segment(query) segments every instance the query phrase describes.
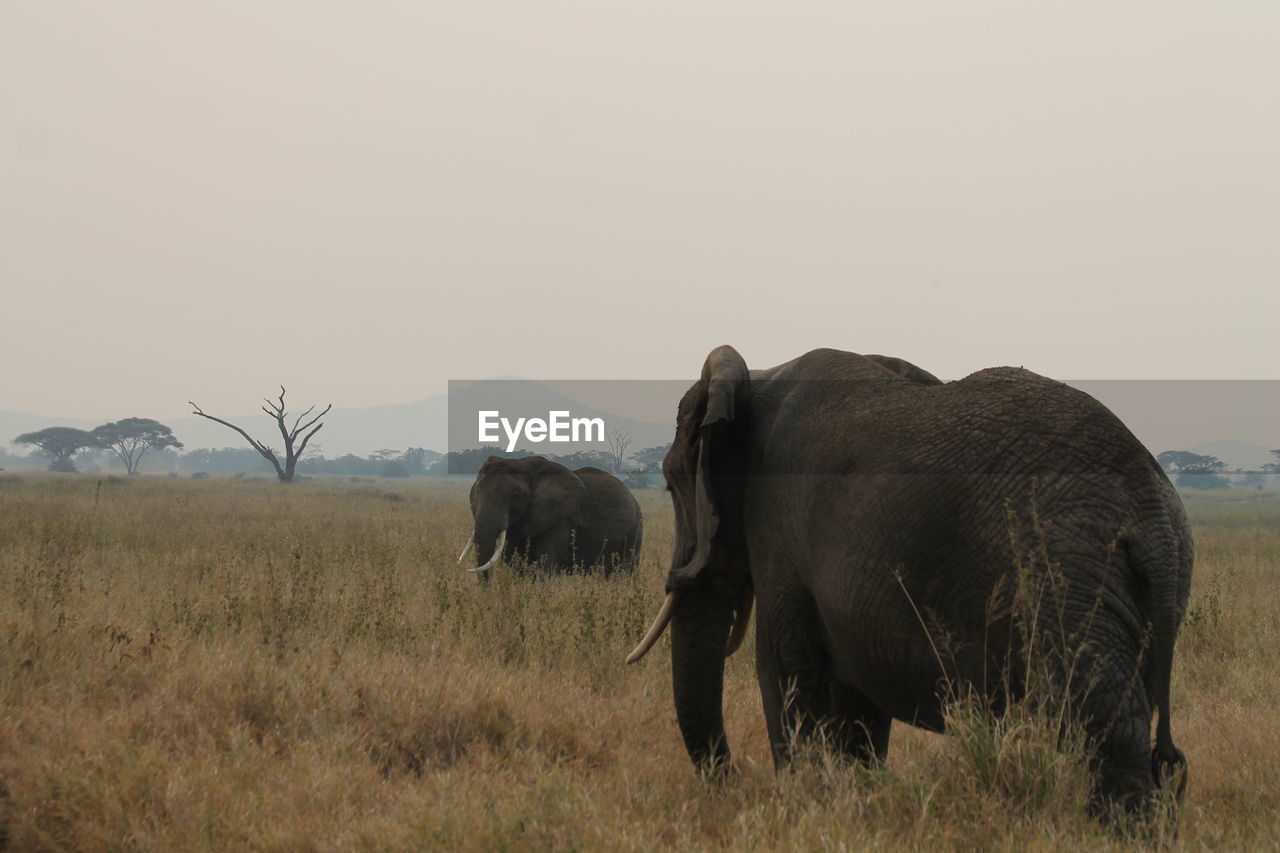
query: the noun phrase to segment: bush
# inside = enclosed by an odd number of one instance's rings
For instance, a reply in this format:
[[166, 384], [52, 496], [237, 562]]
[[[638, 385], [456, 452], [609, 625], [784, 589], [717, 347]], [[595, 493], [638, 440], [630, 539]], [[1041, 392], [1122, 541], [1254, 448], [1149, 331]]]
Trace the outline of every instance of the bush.
[[409, 466], [402, 459], [391, 459], [383, 463], [379, 471], [379, 475], [383, 477], [389, 477], [406, 478], [410, 476]]
[[1178, 476], [1174, 486], [1180, 489], [1214, 490], [1230, 488], [1230, 482], [1224, 477], [1211, 473], [1194, 472], [1190, 473], [1183, 473]]
[[661, 474], [655, 474], [649, 471], [633, 471], [627, 473], [622, 479], [625, 484], [633, 490], [637, 490], [660, 487], [663, 482]]

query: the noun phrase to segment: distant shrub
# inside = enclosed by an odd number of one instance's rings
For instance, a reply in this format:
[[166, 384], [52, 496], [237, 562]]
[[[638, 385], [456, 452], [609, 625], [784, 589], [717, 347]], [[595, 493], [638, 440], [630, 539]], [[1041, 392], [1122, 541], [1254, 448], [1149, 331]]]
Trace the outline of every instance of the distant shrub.
[[427, 469], [427, 474], [434, 476], [476, 474], [486, 459], [492, 456], [507, 458], [519, 458], [536, 455], [524, 450], [518, 450], [507, 452], [501, 448], [493, 446], [450, 452], [433, 463]]
[[1226, 478], [1216, 474], [1200, 472], [1180, 473], [1175, 482], [1175, 487], [1183, 489], [1213, 490], [1230, 488], [1230, 483]]
[[659, 487], [662, 483], [662, 477], [660, 473], [656, 473], [649, 471], [633, 471], [628, 473], [622, 478], [624, 483], [630, 488], [636, 490]]
[[383, 463], [379, 471], [379, 475], [383, 477], [391, 477], [404, 478], [410, 475], [409, 467], [406, 462], [400, 459], [391, 459]]

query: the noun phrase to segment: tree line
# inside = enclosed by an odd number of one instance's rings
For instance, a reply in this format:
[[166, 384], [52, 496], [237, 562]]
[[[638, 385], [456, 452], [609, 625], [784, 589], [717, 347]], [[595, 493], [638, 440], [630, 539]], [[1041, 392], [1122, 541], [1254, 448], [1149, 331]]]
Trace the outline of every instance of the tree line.
[[[532, 454], [524, 450], [511, 453], [492, 447], [443, 454], [417, 447], [402, 451], [385, 449], [363, 458], [352, 454], [328, 460], [313, 447], [308, 455], [309, 441], [322, 429], [324, 416], [333, 408], [331, 403], [315, 415], [315, 405], [294, 416], [286, 410], [286, 387], [280, 386], [279, 396], [263, 398], [262, 411], [273, 419], [284, 448], [278, 454], [273, 446], [250, 435], [243, 427], [206, 412], [193, 401], [188, 401], [196, 415], [228, 427], [247, 441], [251, 449], [196, 449], [180, 457], [179, 467], [197, 474], [273, 470], [281, 482], [291, 483], [299, 473], [396, 477], [475, 474], [485, 459], [492, 455], [515, 457]], [[151, 419], [128, 418], [89, 430], [66, 427], [51, 427], [15, 437], [16, 443], [33, 445], [50, 458], [49, 471], [75, 472], [74, 456], [87, 450], [109, 450], [119, 457], [130, 477], [136, 475], [141, 460], [150, 450], [166, 454], [184, 447], [173, 435], [171, 428]], [[627, 478], [634, 487], [661, 485], [660, 463], [669, 445], [647, 448], [628, 455], [631, 439], [625, 432], [615, 430], [608, 442], [608, 451], [575, 453], [548, 457], [570, 468], [593, 466]]]
[[[296, 461], [295, 472], [298, 477], [325, 475], [359, 477], [401, 477], [474, 475], [486, 457], [493, 455], [516, 457], [531, 455], [528, 451], [507, 452], [502, 448], [488, 447], [444, 454], [421, 447], [411, 447], [406, 450], [382, 449], [366, 455], [348, 454], [328, 458], [312, 445], [305, 457]], [[180, 472], [194, 476], [245, 474], [278, 476], [273, 467], [258, 451], [247, 447], [197, 448], [176, 452], [174, 447], [163, 447], [148, 457], [151, 471]], [[618, 474], [635, 488], [661, 486], [660, 462], [666, 451], [666, 445], [631, 454], [620, 469], [612, 453], [581, 451], [566, 455], [542, 454], [572, 469], [591, 465]], [[68, 456], [54, 458], [51, 453], [41, 451], [50, 461], [49, 470], [75, 472], [80, 467], [99, 464], [106, 449], [98, 445], [82, 445]], [[24, 458], [10, 456], [0, 464], [19, 464]], [[139, 473], [143, 467], [137, 458], [131, 474]]]
[[72, 472], [76, 470], [71, 457], [86, 449], [110, 450], [121, 460], [130, 476], [135, 475], [142, 458], [150, 451], [170, 448], [179, 449], [184, 445], [174, 437], [171, 428], [152, 419], [135, 417], [107, 423], [89, 430], [66, 427], [51, 427], [17, 436], [13, 443], [32, 445], [50, 457], [49, 471]]
[[[508, 452], [499, 447], [484, 447], [442, 454], [416, 446], [405, 450], [382, 449], [366, 456], [350, 454], [328, 459], [315, 448], [307, 455], [308, 441], [324, 425], [320, 420], [332, 406], [312, 417], [313, 406], [288, 423], [283, 386], [279, 396], [262, 407], [276, 422], [284, 443], [283, 461], [267, 443], [250, 437], [242, 428], [196, 409], [195, 413], [223, 424], [245, 437], [251, 448], [193, 449], [179, 456], [173, 452], [185, 448], [168, 426], [153, 419], [134, 417], [103, 424], [90, 430], [67, 427], [51, 427], [17, 436], [14, 443], [32, 445], [49, 458], [49, 471], [76, 472], [75, 457], [88, 451], [106, 451], [118, 459], [130, 477], [136, 475], [146, 454], [172, 456], [172, 467], [192, 474], [274, 472], [282, 482], [291, 482], [297, 474], [390, 477], [474, 475], [487, 457], [495, 455], [511, 458], [534, 455], [524, 450]], [[1226, 476], [1226, 463], [1214, 456], [1172, 449], [1155, 456], [1179, 489], [1214, 490], [1233, 486], [1265, 488], [1268, 474], [1280, 477], [1280, 449], [1269, 451], [1277, 458], [1257, 471], [1235, 471], [1234, 478]], [[608, 451], [579, 451], [565, 455], [541, 454], [570, 468], [597, 467], [620, 476], [636, 489], [662, 485], [661, 462], [670, 445], [646, 448], [624, 456], [630, 441], [623, 433], [613, 437]]]
[[[49, 471], [76, 472], [75, 457], [94, 451], [106, 452], [118, 459], [129, 476], [135, 476], [146, 454], [170, 457], [170, 469], [194, 474], [275, 473], [282, 482], [291, 482], [295, 475], [324, 475], [393, 477], [474, 475], [489, 455], [517, 458], [534, 454], [523, 450], [508, 452], [499, 447], [484, 447], [443, 454], [417, 446], [405, 450], [385, 449], [363, 456], [349, 454], [329, 459], [313, 447], [308, 454], [308, 441], [323, 424], [318, 421], [329, 409], [310, 419], [311, 408], [287, 424], [283, 390], [265, 409], [276, 421], [285, 443], [284, 462], [267, 443], [254, 439], [236, 425], [205, 415], [234, 429], [249, 441], [251, 448], [199, 448], [179, 455], [173, 452], [185, 448], [168, 426], [153, 419], [134, 417], [106, 423], [89, 430], [67, 427], [51, 427], [17, 436], [14, 443], [31, 445], [49, 459]], [[1213, 490], [1240, 487], [1265, 488], [1269, 474], [1280, 478], [1280, 449], [1269, 451], [1277, 458], [1256, 471], [1226, 471], [1226, 463], [1214, 456], [1174, 449], [1159, 453], [1156, 458], [1179, 489]], [[662, 486], [661, 462], [670, 445], [649, 447], [624, 456], [628, 443], [626, 436], [617, 436], [607, 451], [579, 451], [566, 455], [541, 454], [572, 469], [593, 465], [622, 477], [634, 488]]]
[[1184, 450], [1168, 450], [1157, 455], [1156, 460], [1173, 478], [1174, 485], [1178, 488], [1187, 489], [1210, 490], [1225, 489], [1236, 485], [1261, 489], [1266, 485], [1266, 474], [1280, 475], [1280, 448], [1270, 451], [1277, 459], [1262, 465], [1260, 471], [1245, 471], [1238, 469], [1233, 473], [1237, 474], [1235, 481], [1224, 475], [1227, 464], [1215, 456], [1198, 454]]

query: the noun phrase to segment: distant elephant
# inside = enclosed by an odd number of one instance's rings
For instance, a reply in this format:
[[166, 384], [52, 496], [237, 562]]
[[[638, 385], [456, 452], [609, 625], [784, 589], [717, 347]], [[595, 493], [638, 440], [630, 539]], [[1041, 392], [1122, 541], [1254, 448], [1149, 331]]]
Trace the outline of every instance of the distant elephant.
[[472, 537], [459, 559], [460, 563], [474, 544], [477, 568], [470, 570], [483, 574], [499, 562], [511, 560], [518, 555], [529, 566], [548, 571], [571, 571], [599, 566], [607, 574], [617, 569], [633, 569], [642, 543], [643, 523], [640, 506], [628, 488], [613, 475], [591, 466], [572, 470], [539, 456], [510, 459], [493, 456], [484, 461], [469, 494], [474, 523]]
[[[810, 737], [821, 728], [840, 751], [867, 762], [886, 758], [892, 719], [941, 732], [948, 697], [976, 692], [998, 711], [1023, 694], [1029, 670], [1046, 666], [1060, 679], [1096, 752], [1095, 804], [1111, 799], [1137, 809], [1169, 778], [1184, 785], [1186, 761], [1171, 739], [1169, 694], [1173, 648], [1189, 594], [1194, 549], [1181, 501], [1150, 453], [1108, 409], [1082, 392], [1020, 368], [993, 368], [947, 384], [902, 360], [819, 349], [772, 369], [750, 371], [733, 347], [715, 349], [679, 405], [676, 437], [662, 465], [677, 518], [675, 544], [662, 611], [628, 662], [641, 658], [671, 623], [674, 700], [685, 747], [697, 767], [706, 770], [730, 759], [722, 715], [723, 660], [743, 639], [755, 599], [757, 672], [775, 763], [789, 760], [789, 732]], [[1044, 624], [1031, 630], [1012, 605], [1026, 551], [1042, 547], [1058, 585], [1041, 592]], [[1153, 749], [1150, 723], [1159, 712]]]

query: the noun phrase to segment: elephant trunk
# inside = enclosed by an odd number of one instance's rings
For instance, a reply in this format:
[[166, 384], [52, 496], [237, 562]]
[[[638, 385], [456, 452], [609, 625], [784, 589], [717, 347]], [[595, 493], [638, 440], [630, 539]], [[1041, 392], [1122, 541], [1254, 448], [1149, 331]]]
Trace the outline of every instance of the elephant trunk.
[[704, 773], [727, 767], [730, 755], [724, 729], [722, 702], [726, 640], [733, 620], [734, 603], [731, 597], [718, 594], [706, 586], [701, 589], [683, 590], [675, 604], [671, 622], [673, 691], [678, 720], [688, 754], [697, 768]]
[[478, 566], [474, 569], [468, 570], [474, 573], [485, 573], [496, 564], [501, 562], [507, 535], [505, 529], [499, 536], [491, 557], [486, 563]]
[[505, 535], [508, 525], [508, 514], [506, 505], [498, 506], [488, 503], [483, 503], [476, 509], [473, 540], [478, 572], [486, 570], [502, 557], [501, 550], [505, 544]]

